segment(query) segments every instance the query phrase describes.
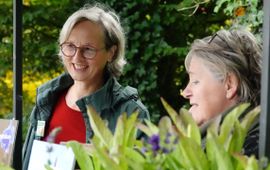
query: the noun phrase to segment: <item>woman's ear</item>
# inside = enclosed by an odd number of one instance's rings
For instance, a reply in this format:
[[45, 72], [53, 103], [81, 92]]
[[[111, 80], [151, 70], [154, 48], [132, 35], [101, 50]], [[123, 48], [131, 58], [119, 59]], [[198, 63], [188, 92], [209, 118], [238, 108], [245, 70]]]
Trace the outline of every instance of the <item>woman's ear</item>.
[[108, 62], [112, 62], [114, 58], [116, 50], [117, 50], [117, 46], [115, 45], [113, 45], [110, 49], [109, 51]]
[[235, 74], [231, 73], [229, 73], [226, 78], [225, 84], [226, 92], [226, 98], [229, 99], [235, 99], [233, 98], [237, 97], [237, 91], [239, 83], [239, 82]]

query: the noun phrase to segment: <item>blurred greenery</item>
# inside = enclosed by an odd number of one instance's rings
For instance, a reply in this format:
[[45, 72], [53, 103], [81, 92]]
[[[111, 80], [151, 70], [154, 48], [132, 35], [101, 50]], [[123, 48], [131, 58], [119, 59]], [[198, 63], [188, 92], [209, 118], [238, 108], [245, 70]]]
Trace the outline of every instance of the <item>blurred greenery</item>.
[[[123, 26], [126, 32], [127, 40], [126, 57], [129, 63], [125, 68], [124, 74], [119, 81], [124, 85], [128, 84], [137, 88], [144, 103], [148, 108], [152, 117], [152, 122], [158, 122], [159, 118], [166, 114], [159, 98], [162, 97], [175, 108], [178, 109], [186, 105], [186, 101], [180, 96], [180, 90], [184, 88], [187, 82], [187, 76], [183, 64], [186, 53], [190, 44], [194, 39], [203, 37], [209, 35], [222, 28], [238, 27], [239, 25], [247, 27], [261, 37], [262, 17], [262, 0], [218, 0], [214, 1], [206, 0], [139, 0], [135, 1], [127, 0], [120, 1], [114, 0], [104, 0], [99, 2], [107, 4], [112, 8], [120, 15]], [[35, 100], [36, 87], [64, 71], [57, 57], [58, 43], [58, 34], [64, 22], [70, 14], [87, 3], [91, 3], [94, 1], [84, 0], [23, 0], [23, 112], [24, 120], [27, 120]], [[12, 0], [0, 0], [0, 41], [1, 39], [0, 48], [0, 117], [8, 117], [12, 116], [12, 49], [13, 44], [12, 25]], [[28, 125], [24, 123], [24, 129]]]

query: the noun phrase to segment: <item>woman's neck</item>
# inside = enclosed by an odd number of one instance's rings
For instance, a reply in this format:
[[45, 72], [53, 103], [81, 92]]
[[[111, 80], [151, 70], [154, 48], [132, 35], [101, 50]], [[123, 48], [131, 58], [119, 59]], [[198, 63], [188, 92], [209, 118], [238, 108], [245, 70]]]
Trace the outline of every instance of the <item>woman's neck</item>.
[[74, 83], [68, 90], [65, 98], [66, 100], [67, 105], [71, 108], [79, 111], [78, 105], [77, 107], [76, 102], [77, 101], [82, 98], [89, 95], [94, 93], [95, 92], [103, 86], [104, 82], [103, 78], [98, 81], [96, 81], [93, 83], [84, 82], [78, 81], [74, 81]]

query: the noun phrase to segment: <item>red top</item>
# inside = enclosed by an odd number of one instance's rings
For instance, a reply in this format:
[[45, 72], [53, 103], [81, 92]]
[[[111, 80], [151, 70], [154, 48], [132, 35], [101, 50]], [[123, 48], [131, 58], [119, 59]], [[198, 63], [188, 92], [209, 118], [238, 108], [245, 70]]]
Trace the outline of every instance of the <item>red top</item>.
[[48, 135], [53, 129], [57, 127], [61, 127], [62, 128], [60, 132], [57, 135], [55, 139], [55, 143], [58, 143], [67, 141], [71, 140], [75, 140], [79, 142], [84, 143], [86, 142], [86, 129], [83, 117], [81, 112], [74, 110], [67, 106], [65, 98], [66, 93], [63, 93], [60, 97], [56, 105], [55, 106], [51, 119], [48, 126], [48, 129], [46, 129], [46, 133], [44, 138], [43, 139], [45, 141]]

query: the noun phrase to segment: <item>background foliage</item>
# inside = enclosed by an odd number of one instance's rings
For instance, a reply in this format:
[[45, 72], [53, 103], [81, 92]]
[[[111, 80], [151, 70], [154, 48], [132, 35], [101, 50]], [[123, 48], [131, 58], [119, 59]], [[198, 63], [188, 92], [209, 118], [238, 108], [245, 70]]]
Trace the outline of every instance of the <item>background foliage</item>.
[[[222, 28], [236, 27], [240, 25], [247, 27], [256, 33], [260, 38], [262, 23], [262, 0], [218, 0], [214, 1], [206, 0], [139, 0], [135, 1], [127, 0], [120, 1], [114, 0], [104, 0], [103, 3], [107, 4], [115, 10], [120, 16], [122, 20], [122, 24], [126, 32], [127, 40], [126, 56], [128, 63], [125, 69], [124, 75], [120, 78], [120, 82], [124, 85], [128, 84], [138, 88], [140, 94], [143, 101], [148, 108], [154, 122], [158, 121], [159, 117], [165, 114], [159, 98], [162, 97], [175, 108], [178, 109], [186, 104], [184, 99], [179, 95], [180, 90], [184, 88], [186, 84], [187, 78], [183, 64], [184, 58], [188, 50], [190, 43], [196, 38], [201, 38], [207, 35], [211, 35], [216, 31]], [[59, 31], [64, 22], [70, 14], [87, 3], [91, 3], [93, 1], [83, 0], [23, 0], [23, 75], [23, 110], [24, 118], [27, 119], [35, 100], [35, 92], [37, 86], [63, 72], [63, 68], [57, 57], [58, 43], [57, 43]], [[0, 41], [1, 39], [0, 48], [0, 117], [4, 117], [11, 116], [12, 108], [12, 4], [11, 0], [0, 0]]]

